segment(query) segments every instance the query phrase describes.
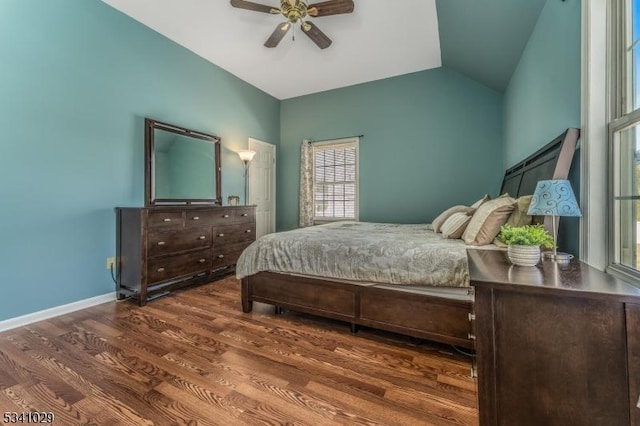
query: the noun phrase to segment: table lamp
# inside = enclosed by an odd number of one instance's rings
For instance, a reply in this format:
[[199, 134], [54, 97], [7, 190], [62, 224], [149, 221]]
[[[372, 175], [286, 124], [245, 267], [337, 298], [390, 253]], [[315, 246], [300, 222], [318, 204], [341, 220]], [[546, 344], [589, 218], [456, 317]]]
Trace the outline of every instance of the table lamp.
[[543, 180], [538, 182], [532, 198], [530, 206], [527, 214], [534, 216], [552, 216], [554, 247], [553, 252], [545, 252], [542, 257], [562, 263], [568, 262], [573, 256], [567, 253], [557, 252], [557, 222], [556, 217], [564, 216], [567, 217], [580, 217], [581, 213], [569, 181], [567, 180]]

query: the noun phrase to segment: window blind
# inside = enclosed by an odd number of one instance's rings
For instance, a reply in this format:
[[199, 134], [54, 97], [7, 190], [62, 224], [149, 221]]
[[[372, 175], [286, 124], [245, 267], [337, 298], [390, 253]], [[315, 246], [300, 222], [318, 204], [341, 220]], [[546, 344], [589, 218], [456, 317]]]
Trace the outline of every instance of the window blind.
[[347, 142], [332, 142], [314, 145], [313, 149], [314, 167], [314, 218], [318, 220], [351, 219], [357, 219], [358, 214], [357, 207], [357, 199], [358, 149], [357, 139], [352, 139]]

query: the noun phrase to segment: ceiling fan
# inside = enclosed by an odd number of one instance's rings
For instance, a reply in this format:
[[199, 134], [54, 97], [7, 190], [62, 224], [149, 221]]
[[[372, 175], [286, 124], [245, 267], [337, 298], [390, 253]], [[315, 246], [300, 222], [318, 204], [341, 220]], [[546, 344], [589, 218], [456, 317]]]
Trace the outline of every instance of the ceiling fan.
[[331, 45], [332, 40], [328, 37], [316, 26], [311, 22], [304, 19], [308, 17], [320, 17], [332, 15], [351, 13], [354, 9], [354, 4], [353, 0], [331, 0], [308, 5], [306, 0], [280, 0], [280, 8], [273, 7], [244, 0], [229, 0], [232, 6], [238, 8], [254, 11], [273, 14], [281, 14], [288, 20], [283, 23], [279, 24], [271, 35], [266, 41], [264, 45], [269, 48], [276, 47], [286, 34], [293, 24], [300, 22], [303, 33], [307, 35], [319, 48], [324, 49]]

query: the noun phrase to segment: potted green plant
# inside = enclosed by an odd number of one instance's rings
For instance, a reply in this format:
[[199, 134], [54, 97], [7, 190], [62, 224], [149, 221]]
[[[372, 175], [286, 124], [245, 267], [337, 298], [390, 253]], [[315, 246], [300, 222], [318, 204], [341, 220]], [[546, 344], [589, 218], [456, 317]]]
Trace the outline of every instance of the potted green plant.
[[512, 227], [508, 225], [502, 226], [499, 234], [498, 239], [508, 245], [508, 258], [514, 265], [523, 266], [536, 266], [540, 260], [540, 247], [551, 248], [555, 246], [553, 237], [544, 227], [542, 224], [536, 224], [517, 227]]

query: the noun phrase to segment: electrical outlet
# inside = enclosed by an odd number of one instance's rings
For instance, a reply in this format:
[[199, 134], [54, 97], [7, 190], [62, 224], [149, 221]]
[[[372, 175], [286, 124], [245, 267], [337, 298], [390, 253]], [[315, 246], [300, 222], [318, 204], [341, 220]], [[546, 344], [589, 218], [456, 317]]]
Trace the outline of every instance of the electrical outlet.
[[114, 269], [115, 267], [115, 257], [108, 257], [106, 260], [106, 269], [109, 270]]

